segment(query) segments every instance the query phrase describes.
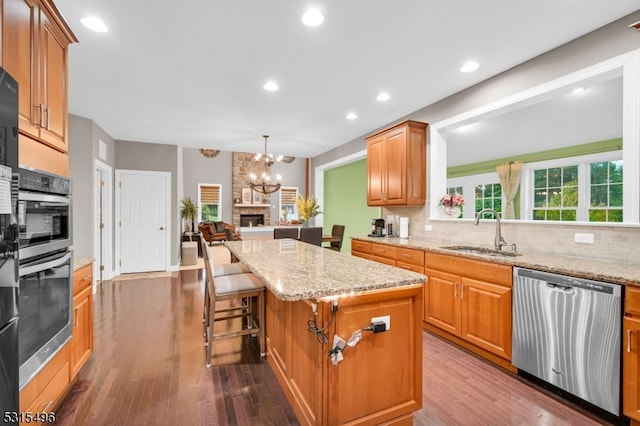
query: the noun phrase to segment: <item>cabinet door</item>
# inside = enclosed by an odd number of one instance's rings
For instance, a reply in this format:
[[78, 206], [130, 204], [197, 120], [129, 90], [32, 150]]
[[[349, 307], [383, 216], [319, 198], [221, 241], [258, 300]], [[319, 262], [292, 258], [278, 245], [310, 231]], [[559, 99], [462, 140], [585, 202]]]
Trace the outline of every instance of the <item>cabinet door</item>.
[[505, 287], [481, 281], [462, 277], [461, 284], [460, 298], [461, 302], [461, 337], [473, 344], [511, 361], [511, 320], [512, 292], [510, 287]]
[[623, 374], [623, 413], [630, 418], [640, 421], [640, 319], [624, 318], [623, 325]]
[[424, 320], [429, 323], [455, 335], [460, 335], [460, 300], [458, 294], [460, 287], [460, 279], [458, 276], [430, 269], [425, 270], [428, 280], [424, 286]]
[[67, 58], [66, 60], [68, 42], [43, 8], [41, 14], [40, 41], [40, 101], [43, 112], [40, 136], [42, 140], [62, 151], [67, 152], [67, 72]]
[[386, 179], [385, 205], [406, 204], [406, 169], [407, 165], [406, 152], [406, 127], [402, 127], [389, 132], [386, 136], [384, 153], [385, 157], [386, 173], [383, 179]]
[[71, 380], [76, 376], [87, 361], [93, 352], [93, 329], [92, 288], [90, 285], [73, 298], [73, 321], [72, 342], [71, 365]]
[[34, 0], [4, 0], [3, 5], [2, 36], [2, 67], [17, 80], [19, 85], [19, 128], [21, 132], [38, 137], [40, 120], [37, 95], [38, 90], [37, 81], [38, 74], [36, 56], [39, 49], [39, 41], [37, 35], [39, 9]]
[[368, 141], [367, 152], [368, 193], [367, 196], [367, 205], [384, 205], [384, 192], [386, 191], [384, 179], [384, 169], [385, 165], [384, 152], [384, 139], [382, 135], [376, 138]]

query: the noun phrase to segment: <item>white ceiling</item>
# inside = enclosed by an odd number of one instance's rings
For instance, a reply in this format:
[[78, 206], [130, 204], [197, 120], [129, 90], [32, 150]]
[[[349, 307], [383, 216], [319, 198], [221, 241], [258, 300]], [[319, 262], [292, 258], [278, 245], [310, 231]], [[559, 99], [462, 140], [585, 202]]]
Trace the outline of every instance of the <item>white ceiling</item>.
[[[69, 56], [69, 113], [92, 119], [115, 139], [250, 152], [263, 150], [262, 134], [270, 134], [269, 152], [302, 157], [314, 157], [527, 60], [639, 9], [637, 0], [487, 0], [483, 1], [461, 0], [353, 0], [336, 2], [276, 0], [255, 2], [208, 0], [182, 0], [174, 3], [145, 0], [55, 0], [80, 42], [71, 46]], [[319, 7], [326, 19], [323, 25], [312, 29], [303, 25], [300, 18], [307, 6]], [[94, 34], [80, 24], [80, 18], [89, 14], [101, 17], [111, 31]], [[479, 70], [465, 75], [457, 70], [470, 58], [480, 63]], [[281, 86], [278, 92], [266, 92], [261, 86], [271, 78]], [[383, 103], [374, 99], [381, 90], [390, 93], [391, 99]], [[351, 110], [360, 116], [355, 120], [344, 119]]]

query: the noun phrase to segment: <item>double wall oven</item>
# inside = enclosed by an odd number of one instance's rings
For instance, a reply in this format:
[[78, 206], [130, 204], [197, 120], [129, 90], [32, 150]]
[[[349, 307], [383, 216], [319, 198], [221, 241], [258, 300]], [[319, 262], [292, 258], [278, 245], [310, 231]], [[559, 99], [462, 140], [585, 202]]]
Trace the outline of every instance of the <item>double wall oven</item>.
[[20, 317], [18, 330], [19, 340], [19, 381], [21, 390], [71, 337], [72, 325], [71, 319], [72, 309], [72, 280], [73, 276], [71, 183], [67, 178], [49, 174], [34, 170], [21, 168], [19, 185], [17, 222], [19, 245], [19, 295]]

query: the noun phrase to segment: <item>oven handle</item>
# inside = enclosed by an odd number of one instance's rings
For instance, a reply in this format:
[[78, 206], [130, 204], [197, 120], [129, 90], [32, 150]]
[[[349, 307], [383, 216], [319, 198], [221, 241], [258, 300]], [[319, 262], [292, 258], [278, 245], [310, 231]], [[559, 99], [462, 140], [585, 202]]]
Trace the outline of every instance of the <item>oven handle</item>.
[[68, 252], [61, 257], [42, 263], [35, 263], [31, 265], [33, 266], [20, 267], [20, 276], [27, 275], [58, 267], [69, 261], [71, 259], [72, 253]]
[[36, 193], [23, 191], [19, 191], [19, 201], [30, 201], [51, 202], [58, 203], [66, 205], [70, 204], [70, 197], [48, 194]]

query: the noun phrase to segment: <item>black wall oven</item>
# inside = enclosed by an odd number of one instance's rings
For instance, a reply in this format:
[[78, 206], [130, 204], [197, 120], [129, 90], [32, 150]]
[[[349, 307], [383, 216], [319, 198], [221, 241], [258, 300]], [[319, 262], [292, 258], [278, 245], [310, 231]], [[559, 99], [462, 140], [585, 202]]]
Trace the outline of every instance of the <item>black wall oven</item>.
[[66, 178], [30, 169], [20, 169], [20, 180], [18, 200], [18, 230], [20, 244], [19, 255], [19, 292], [20, 320], [18, 329], [19, 339], [19, 381], [21, 390], [61, 348], [71, 338], [73, 260], [71, 226], [71, 182]]

